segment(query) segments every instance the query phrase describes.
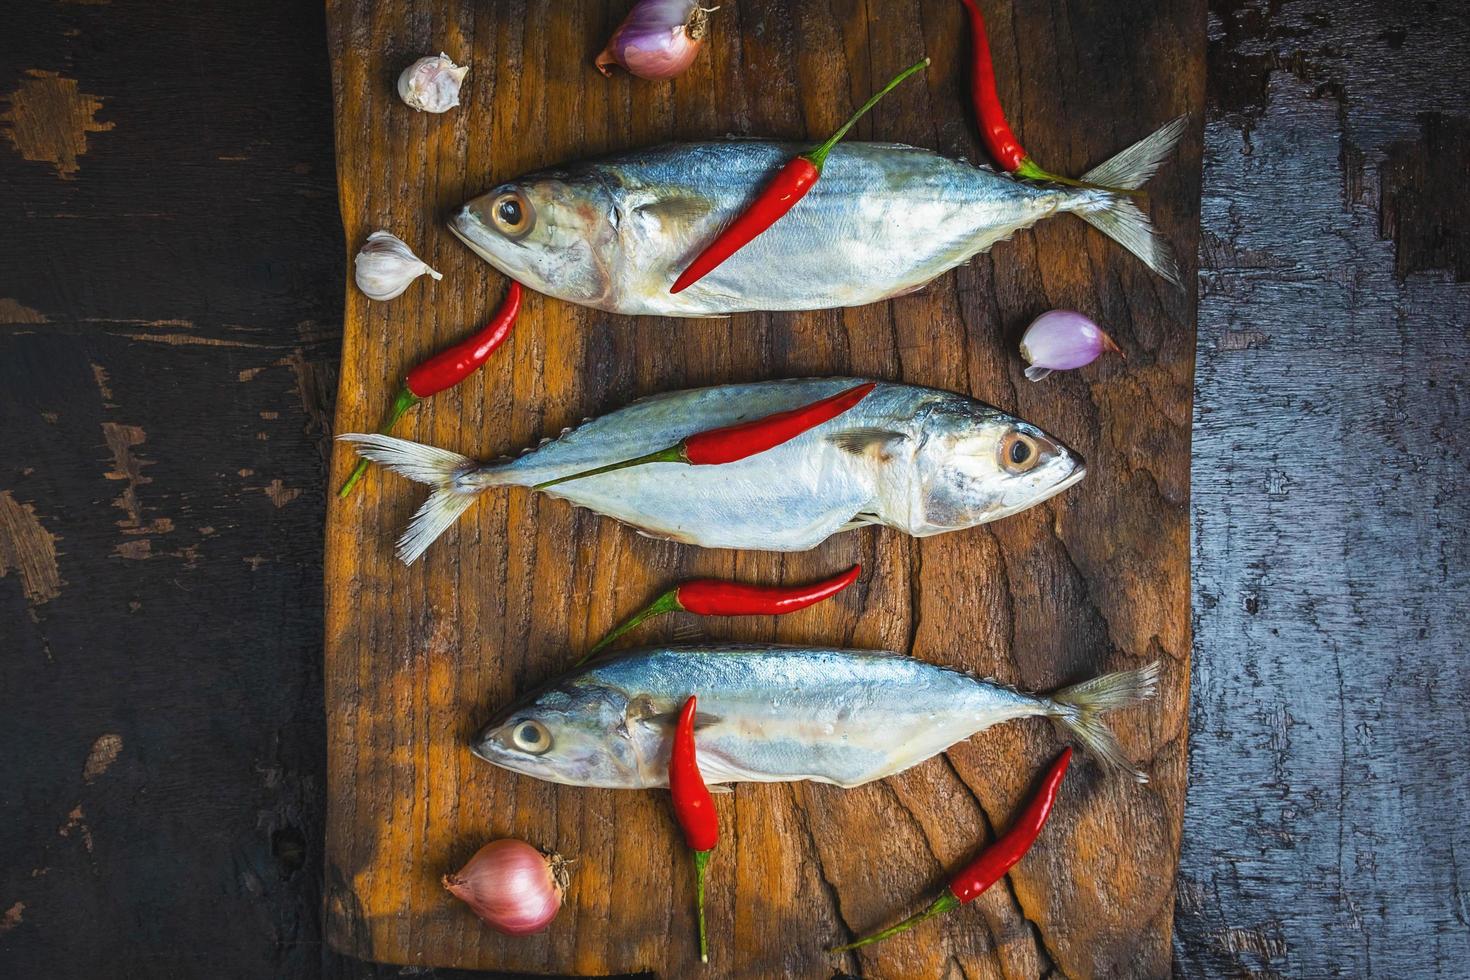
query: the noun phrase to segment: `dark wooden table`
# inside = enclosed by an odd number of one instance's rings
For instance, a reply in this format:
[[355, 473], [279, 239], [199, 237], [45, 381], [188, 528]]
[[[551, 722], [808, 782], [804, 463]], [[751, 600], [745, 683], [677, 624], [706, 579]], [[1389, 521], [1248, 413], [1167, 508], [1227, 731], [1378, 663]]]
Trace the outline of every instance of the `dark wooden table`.
[[[397, 976], [324, 952], [320, 940], [324, 747], [321, 670], [324, 469], [340, 335], [342, 241], [334, 188], [329, 84], [321, 8], [310, 3], [178, 4], [19, 1], [0, 47], [0, 586], [0, 976]], [[1175, 971], [1183, 976], [1456, 976], [1470, 953], [1470, 912], [1460, 860], [1470, 859], [1470, 782], [1460, 771], [1470, 676], [1464, 643], [1470, 607], [1466, 362], [1470, 349], [1470, 26], [1458, 5], [1217, 0], [1212, 4], [1193, 489], [1195, 648], [1191, 776], [1179, 886]]]

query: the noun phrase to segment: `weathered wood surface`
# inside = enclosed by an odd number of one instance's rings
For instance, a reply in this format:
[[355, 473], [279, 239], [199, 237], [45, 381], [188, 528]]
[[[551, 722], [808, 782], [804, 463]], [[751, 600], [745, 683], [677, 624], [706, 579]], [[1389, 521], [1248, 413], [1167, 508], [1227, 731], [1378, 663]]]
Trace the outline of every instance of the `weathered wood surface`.
[[1470, 621], [1470, 515], [1464, 488], [1470, 448], [1470, 409], [1465, 398], [1470, 339], [1470, 25], [1462, 5], [1219, 3], [1212, 27], [1192, 508], [1196, 631], [1189, 804], [1186, 811], [1176, 944], [1178, 971], [1185, 976], [1464, 977], [1470, 949], [1464, 861], [1470, 853], [1470, 783], [1464, 775], [1467, 625]]
[[0, 747], [0, 976], [8, 978], [302, 977], [322, 971], [320, 916], [325, 753], [320, 680], [322, 486], [340, 335], [341, 247], [330, 131], [330, 84], [321, 7], [301, 3], [165, 5], [136, 0], [87, 5], [26, 0], [7, 5], [0, 43]]
[[[707, 623], [710, 636], [891, 648], [1038, 689], [1161, 657], [1162, 696], [1114, 722], [1155, 780], [1144, 788], [1084, 764], [1069, 781], [1046, 837], [1016, 873], [965, 913], [861, 954], [831, 958], [821, 948], [900, 916], [1010, 816], [1059, 742], [1043, 722], [1006, 726], [897, 777], [849, 792], [814, 784], [742, 786], [721, 804], [725, 839], [710, 889], [714, 974], [808, 976], [834, 970], [894, 974], [1159, 976], [1169, 972], [1174, 873], [1184, 789], [1189, 632], [1187, 499], [1194, 303], [1079, 222], [1058, 220], [1020, 237], [911, 298], [855, 310], [694, 321], [619, 318], [533, 295], [507, 348], [470, 382], [416, 410], [401, 434], [484, 457], [507, 452], [652, 391], [734, 380], [846, 372], [973, 392], [1056, 433], [1090, 460], [1090, 476], [1076, 492], [991, 527], [916, 542], [884, 529], [846, 534], [805, 555], [730, 554], [655, 542], [567, 504], [519, 492], [488, 495], [412, 569], [393, 559], [392, 542], [423, 495], [421, 488], [376, 473], [351, 501], [328, 505], [326, 634], [329, 779], [326, 938], [355, 956], [401, 963], [593, 974], [638, 969], [683, 977], [696, 967], [690, 875], [663, 794], [564, 788], [503, 772], [471, 757], [466, 741], [492, 708], [558, 673], [605, 628], [674, 579], [697, 573], [793, 583], [862, 561], [862, 586], [798, 617]], [[399, 234], [446, 276], [382, 305], [348, 291], [337, 431], [372, 429], [404, 368], [477, 324], [501, 297], [505, 280], [450, 237], [441, 219], [464, 199], [528, 169], [624, 148], [732, 133], [797, 138], [828, 130], [881, 81], [927, 52], [936, 65], [921, 82], [898, 89], [856, 135], [906, 141], [969, 157], [977, 152], [965, 99], [962, 8], [949, 0], [879, 5], [742, 1], [722, 9], [696, 67], [670, 86], [600, 77], [590, 61], [627, 4], [332, 1], [328, 5], [342, 211], [349, 249], [379, 226]], [[1151, 5], [1075, 1], [993, 14], [1007, 98], [1033, 151], [1053, 166], [1080, 173], [1180, 113], [1194, 111], [1196, 128], [1152, 188], [1151, 210], [1193, 274], [1203, 76], [1204, 4], [1191, 0]], [[484, 931], [437, 883], [486, 839], [512, 834], [579, 859], [561, 920], [547, 934], [512, 940]], [[1054, 306], [1084, 308], [1114, 328], [1130, 358], [1035, 386], [1022, 379], [1013, 343], [1030, 316]], [[414, 56], [441, 49], [472, 66], [461, 109], [442, 117], [414, 115], [395, 101], [391, 81]], [[354, 462], [344, 446], [333, 459], [334, 483]]]

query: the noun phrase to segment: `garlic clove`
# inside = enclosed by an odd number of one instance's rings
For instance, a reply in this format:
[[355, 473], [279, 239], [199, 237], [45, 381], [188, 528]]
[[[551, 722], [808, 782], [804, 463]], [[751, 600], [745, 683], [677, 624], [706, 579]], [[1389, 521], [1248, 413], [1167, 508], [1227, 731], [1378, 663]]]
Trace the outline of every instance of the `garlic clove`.
[[462, 83], [469, 70], [469, 65], [458, 66], [443, 52], [437, 56], [429, 56], [419, 59], [405, 69], [398, 78], [397, 89], [400, 99], [410, 107], [418, 111], [441, 113], [459, 105], [459, 94]]
[[355, 261], [355, 281], [359, 289], [370, 298], [376, 300], [390, 300], [402, 294], [415, 279], [426, 273], [436, 280], [443, 279], [442, 275], [420, 260], [404, 242], [386, 231], [379, 230], [372, 233], [357, 254]]

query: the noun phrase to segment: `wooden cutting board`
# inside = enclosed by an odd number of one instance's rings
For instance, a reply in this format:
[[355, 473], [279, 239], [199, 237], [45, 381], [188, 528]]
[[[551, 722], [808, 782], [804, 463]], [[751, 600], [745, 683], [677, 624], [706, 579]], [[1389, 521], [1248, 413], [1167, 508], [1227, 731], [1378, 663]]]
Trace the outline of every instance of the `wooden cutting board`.
[[[398, 963], [585, 975], [647, 970], [678, 979], [697, 968], [689, 863], [664, 794], [560, 787], [496, 769], [469, 754], [467, 739], [496, 707], [559, 673], [605, 630], [672, 582], [698, 573], [761, 582], [808, 582], [861, 561], [861, 584], [797, 616], [698, 622], [708, 638], [890, 648], [1040, 690], [1158, 658], [1165, 664], [1158, 700], [1111, 719], [1127, 748], [1153, 775], [1144, 787], [1081, 762], [1066, 779], [1052, 822], [1031, 855], [974, 905], [858, 955], [831, 957], [822, 948], [906, 916], [1010, 818], [1062, 743], [1039, 719], [990, 730], [901, 775], [849, 791], [816, 784], [744, 785], [718, 800], [723, 835], [710, 882], [711, 975], [1040, 976], [1163, 976], [1169, 973], [1174, 880], [1184, 799], [1190, 642], [1188, 503], [1205, 0], [1055, 0], [1015, 6], [986, 2], [1003, 96], [1020, 134], [1044, 165], [1078, 174], [1185, 111], [1194, 123], [1178, 154], [1150, 185], [1149, 210], [1177, 249], [1189, 288], [1178, 292], [1076, 218], [1051, 219], [911, 296], [865, 308], [696, 321], [617, 317], [531, 294], [512, 338], [484, 371], [412, 413], [398, 434], [489, 458], [656, 391], [752, 379], [849, 373], [965, 391], [1040, 425], [1085, 454], [1090, 476], [1058, 499], [992, 525], [919, 541], [875, 527], [841, 535], [802, 555], [714, 552], [643, 538], [609, 520], [521, 490], [490, 493], [413, 568], [395, 561], [391, 545], [425, 495], [423, 488], [378, 472], [328, 513], [326, 674], [330, 779], [326, 911], [330, 943], [355, 957]], [[725, 0], [695, 67], [671, 84], [599, 76], [591, 60], [630, 4], [540, 0], [328, 0], [341, 206], [350, 251], [377, 227], [399, 234], [446, 277], [379, 304], [348, 288], [337, 431], [372, 430], [407, 367], [479, 325], [504, 295], [506, 280], [451, 237], [443, 220], [463, 200], [535, 167], [662, 142], [739, 135], [805, 139], [827, 132], [888, 77], [927, 53], [934, 67], [892, 94], [854, 133], [981, 160], [966, 94], [967, 31], [956, 0]], [[486, 931], [438, 883], [486, 841], [512, 834], [576, 859], [565, 908], [549, 932], [515, 940]], [[1032, 316], [1055, 306], [1082, 309], [1110, 328], [1128, 354], [1036, 385], [1023, 379], [1015, 341]], [[410, 112], [394, 98], [395, 75], [418, 55], [442, 51], [472, 66], [460, 108], [440, 117]], [[696, 621], [668, 616], [640, 633], [653, 643]], [[344, 446], [334, 458], [334, 489], [354, 462]]]

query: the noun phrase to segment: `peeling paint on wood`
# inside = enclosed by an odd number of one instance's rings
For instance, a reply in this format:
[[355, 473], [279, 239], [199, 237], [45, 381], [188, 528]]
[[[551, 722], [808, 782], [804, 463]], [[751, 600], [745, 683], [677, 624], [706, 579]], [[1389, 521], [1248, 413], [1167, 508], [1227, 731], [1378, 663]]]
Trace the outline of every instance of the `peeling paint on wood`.
[[101, 98], [81, 91], [77, 81], [54, 72], [30, 68], [18, 88], [8, 94], [9, 109], [0, 113], [0, 125], [17, 151], [25, 160], [50, 163], [61, 179], [72, 179], [79, 169], [78, 159], [88, 150], [88, 134], [110, 131], [114, 126], [114, 122], [100, 122], [94, 117], [102, 108]]
[[[1459, 6], [1216, 0], [1209, 90], [1216, 113], [1207, 130], [1193, 487], [1195, 648], [1189, 795], [1181, 860], [1174, 969], [1180, 977], [1460, 977], [1470, 956], [1459, 856], [1470, 853], [1470, 784], [1461, 761], [1470, 678], [1463, 644], [1470, 607], [1470, 505], [1464, 492], [1470, 440], [1470, 284], [1463, 283], [1469, 208], [1464, 94], [1470, 90], [1470, 23]], [[1262, 66], [1247, 84], [1233, 73], [1239, 64]]]
[[104, 473], [105, 479], [126, 482], [121, 495], [113, 501], [113, 506], [123, 511], [126, 516], [116, 523], [126, 536], [169, 532], [173, 529], [172, 519], [160, 517], [145, 521], [144, 509], [137, 492], [139, 487], [153, 482], [152, 478], [143, 474], [143, 468], [154, 465], [154, 461], [140, 458], [133, 451], [134, 447], [144, 444], [147, 437], [142, 427], [103, 421], [102, 429], [106, 443], [112, 454], [114, 468]]
[[[325, 951], [320, 938], [324, 748], [321, 689], [323, 464], [318, 425], [303, 410], [295, 372], [272, 363], [295, 353], [330, 407], [340, 338], [343, 240], [333, 174], [331, 100], [322, 6], [308, 3], [82, 5], [16, 0], [0, 30], [0, 114], [31, 66], [80, 80], [79, 92], [108, 95], [94, 119], [116, 129], [91, 133], [71, 180], [59, 180], [54, 163], [24, 160], [0, 121], [0, 492], [9, 491], [56, 540], [61, 594], [33, 606], [13, 566], [0, 587], [0, 914], [19, 901], [25, 921], [0, 937], [0, 977], [63, 979], [199, 975], [360, 979], [372, 969]], [[113, 765], [87, 782], [87, 762], [101, 733], [123, 741]], [[258, 487], [273, 478], [302, 493], [279, 510]], [[58, 835], [78, 804], [95, 847], [88, 852], [79, 825]], [[103, 423], [126, 427], [109, 433], [137, 467], [115, 457]], [[111, 505], [131, 485], [138, 513]], [[236, 383], [241, 371], [264, 366], [249, 386]], [[106, 368], [104, 395], [90, 367]], [[260, 423], [260, 410], [280, 411], [279, 420]], [[126, 535], [119, 520], [150, 531]]]
[[92, 362], [90, 366], [98, 390], [103, 400], [104, 408], [115, 408], [116, 406], [112, 401], [113, 395], [108, 383], [109, 377], [105, 368], [101, 365]]
[[280, 479], [276, 479], [263, 489], [264, 493], [268, 496], [275, 507], [280, 508], [284, 507], [302, 493], [301, 488], [286, 488]]
[[1401, 280], [1415, 271], [1445, 270], [1453, 273], [1457, 282], [1470, 281], [1470, 223], [1464, 220], [1470, 213], [1470, 118], [1433, 112], [1420, 114], [1421, 138], [1396, 142], [1386, 148], [1387, 158], [1380, 168], [1380, 207], [1382, 235], [1395, 243], [1395, 270]]
[[31, 309], [12, 298], [0, 297], [0, 324], [44, 324], [49, 322], [46, 316], [38, 310]]
[[205, 336], [182, 334], [149, 334], [127, 333], [122, 335], [129, 339], [147, 343], [163, 344], [173, 346], [205, 346], [250, 349], [259, 348], [263, 345], [241, 341]]
[[89, 784], [103, 774], [114, 764], [123, 747], [122, 737], [114, 733], [108, 733], [98, 737], [90, 750], [83, 769], [83, 781]]
[[67, 818], [58, 831], [59, 837], [70, 838], [75, 834], [79, 837], [87, 852], [91, 853], [94, 849], [95, 843], [91, 830], [87, 822], [82, 806], [78, 804], [68, 813]]
[[37, 517], [33, 506], [16, 501], [11, 491], [2, 491], [0, 495], [0, 579], [15, 571], [27, 601], [33, 606], [45, 603], [59, 596], [63, 582], [60, 577], [55, 546], [56, 537], [48, 532]]

